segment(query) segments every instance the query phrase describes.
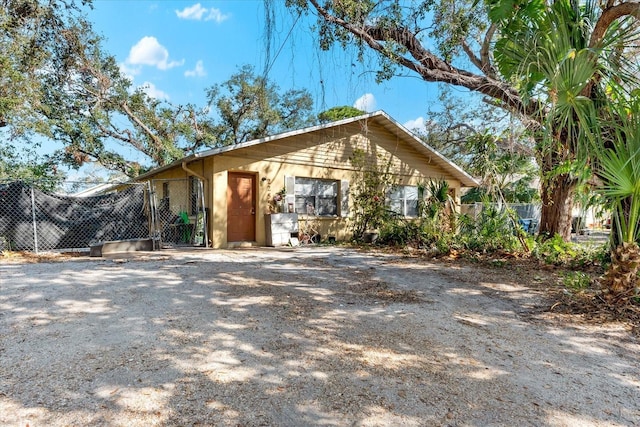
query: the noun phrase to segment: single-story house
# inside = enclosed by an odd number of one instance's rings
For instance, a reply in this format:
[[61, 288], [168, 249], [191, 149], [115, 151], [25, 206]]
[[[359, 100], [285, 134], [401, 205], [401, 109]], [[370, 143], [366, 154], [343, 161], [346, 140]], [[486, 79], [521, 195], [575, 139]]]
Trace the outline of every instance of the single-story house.
[[[357, 169], [352, 163], [353, 155], [358, 152], [372, 168], [385, 166], [395, 179], [394, 203], [409, 217], [412, 213], [407, 200], [415, 201], [418, 195], [417, 186], [432, 179], [445, 179], [455, 200], [459, 198], [461, 188], [478, 186], [475, 179], [418, 138], [384, 112], [380, 111], [346, 119], [283, 133], [234, 145], [212, 149], [191, 155], [169, 165], [155, 169], [139, 177], [138, 180], [150, 180], [157, 199], [165, 203], [166, 209], [207, 211], [206, 234], [213, 248], [235, 247], [241, 243], [262, 246], [270, 243], [269, 228], [273, 211], [297, 213], [297, 221], [313, 221], [321, 237], [332, 236], [338, 241], [349, 239], [350, 197], [349, 189], [357, 175]], [[171, 183], [181, 179], [199, 183], [188, 188], [202, 188], [201, 204], [196, 203], [195, 193], [180, 196], [171, 190]], [[186, 212], [193, 217], [198, 212]]]

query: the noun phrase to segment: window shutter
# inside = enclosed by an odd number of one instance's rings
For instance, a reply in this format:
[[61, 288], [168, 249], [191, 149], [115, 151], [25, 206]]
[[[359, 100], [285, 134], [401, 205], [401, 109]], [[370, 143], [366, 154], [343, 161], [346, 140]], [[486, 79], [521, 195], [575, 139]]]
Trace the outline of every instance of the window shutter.
[[341, 195], [340, 193], [341, 202], [340, 217], [348, 217], [349, 213], [349, 181], [343, 179], [340, 184], [340, 189]]
[[285, 203], [288, 207], [288, 204], [293, 204], [295, 207], [295, 177], [293, 176], [285, 176], [285, 189], [286, 193], [285, 198]]

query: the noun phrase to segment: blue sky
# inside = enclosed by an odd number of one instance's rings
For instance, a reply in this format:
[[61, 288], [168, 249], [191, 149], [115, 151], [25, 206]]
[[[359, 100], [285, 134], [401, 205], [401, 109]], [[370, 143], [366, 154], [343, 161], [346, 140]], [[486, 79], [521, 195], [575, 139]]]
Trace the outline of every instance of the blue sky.
[[[182, 102], [205, 106], [205, 90], [213, 84], [225, 82], [243, 64], [252, 64], [260, 74], [265, 68], [266, 52], [265, 29], [265, 13], [263, 0], [208, 1], [137, 1], [95, 0], [94, 9], [87, 14], [98, 33], [104, 36], [106, 50], [115, 57], [123, 71], [130, 76], [136, 86], [143, 86], [151, 96], [178, 104]], [[307, 88], [314, 98], [316, 112], [338, 105], [352, 105], [367, 111], [384, 110], [399, 122], [410, 127], [424, 123], [429, 108], [437, 108], [438, 85], [424, 82], [416, 77], [399, 77], [379, 85], [374, 82], [374, 64], [362, 65], [355, 60], [355, 51], [345, 52], [340, 47], [324, 53], [318, 49], [317, 36], [309, 28], [315, 17], [303, 17], [297, 20], [281, 5], [284, 1], [274, 0], [276, 21], [271, 46], [271, 62], [268, 75], [283, 91], [294, 88]]]

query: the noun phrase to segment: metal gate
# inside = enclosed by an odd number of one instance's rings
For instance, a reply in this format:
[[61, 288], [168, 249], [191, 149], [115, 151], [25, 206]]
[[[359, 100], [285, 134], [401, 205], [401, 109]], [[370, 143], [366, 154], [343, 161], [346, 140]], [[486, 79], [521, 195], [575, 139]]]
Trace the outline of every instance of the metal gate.
[[167, 248], [177, 246], [203, 246], [208, 247], [207, 224], [207, 211], [205, 207], [203, 181], [193, 176], [186, 179], [155, 179], [151, 181], [156, 225], [154, 238], [160, 241], [161, 247]]

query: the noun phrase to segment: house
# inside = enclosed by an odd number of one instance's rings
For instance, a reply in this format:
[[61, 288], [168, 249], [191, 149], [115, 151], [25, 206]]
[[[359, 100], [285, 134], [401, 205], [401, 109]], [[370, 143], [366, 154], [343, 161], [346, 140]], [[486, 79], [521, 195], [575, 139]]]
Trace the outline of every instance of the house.
[[[371, 167], [386, 166], [394, 178], [393, 202], [407, 217], [412, 215], [412, 207], [417, 205], [417, 185], [432, 179], [446, 179], [453, 199], [459, 199], [460, 188], [478, 186], [476, 180], [419, 139], [384, 112], [380, 111], [356, 117], [319, 125], [194, 154], [140, 176], [137, 180], [151, 180], [159, 211], [169, 212], [169, 216], [158, 215], [158, 220], [171, 224], [200, 223], [213, 248], [233, 247], [241, 244], [266, 245], [269, 241], [270, 218], [274, 210], [297, 213], [297, 220], [303, 225], [311, 220], [321, 236], [332, 236], [339, 241], [349, 239], [350, 187], [357, 176], [352, 160], [355, 153], [360, 153]], [[174, 238], [188, 240], [185, 230], [174, 232]], [[207, 212], [207, 220], [203, 221], [199, 212]]]

